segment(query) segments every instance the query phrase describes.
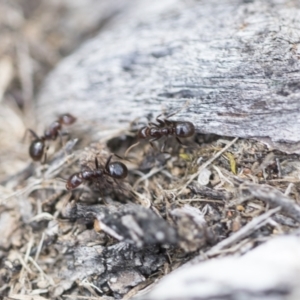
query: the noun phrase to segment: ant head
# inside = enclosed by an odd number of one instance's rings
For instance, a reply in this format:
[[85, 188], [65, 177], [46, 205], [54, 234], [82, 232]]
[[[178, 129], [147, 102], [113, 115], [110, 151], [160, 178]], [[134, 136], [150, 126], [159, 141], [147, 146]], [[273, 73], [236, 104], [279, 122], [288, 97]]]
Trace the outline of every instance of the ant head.
[[114, 163], [109, 163], [106, 171], [108, 175], [116, 179], [122, 179], [126, 178], [128, 174], [128, 170], [125, 164], [124, 164], [120, 162], [112, 162]]
[[72, 115], [68, 113], [66, 113], [59, 116], [59, 121], [60, 123], [65, 125], [69, 125], [73, 124], [76, 120], [76, 119], [77, 118]]

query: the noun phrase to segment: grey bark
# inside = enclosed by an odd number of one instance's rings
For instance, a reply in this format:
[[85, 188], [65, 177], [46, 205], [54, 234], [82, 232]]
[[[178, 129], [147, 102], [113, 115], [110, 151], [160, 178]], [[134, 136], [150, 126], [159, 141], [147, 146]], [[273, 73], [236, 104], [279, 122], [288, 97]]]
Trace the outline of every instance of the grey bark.
[[198, 132], [250, 138], [258, 138], [286, 152], [300, 152], [300, 83], [299, 42], [300, 30], [298, 21], [300, 16], [299, 3], [295, 1], [244, 1], [240, 0], [228, 1], [192, 1], [169, 0], [149, 2], [145, 0], [137, 2], [117, 17], [97, 36], [82, 46], [77, 52], [65, 59], [49, 77], [39, 95], [37, 112], [41, 126], [45, 126], [52, 121], [55, 115], [68, 111], [77, 116], [80, 122], [89, 128], [92, 140], [97, 138], [99, 131], [109, 128], [124, 129], [133, 119], [159, 115], [163, 109], [169, 112], [183, 107], [188, 99], [188, 104], [173, 119], [187, 119], [195, 123]]
[[166, 276], [148, 293], [133, 299], [161, 300], [198, 299], [217, 299], [228, 300], [235, 299], [256, 300], [260, 299], [269, 300], [280, 300], [285, 299], [294, 300], [299, 299], [300, 291], [298, 281], [299, 275], [299, 258], [300, 242], [299, 237], [293, 236], [278, 237], [262, 245], [240, 257], [235, 256], [219, 258], [201, 262], [196, 264], [181, 268]]
[[[67, 268], [60, 270], [59, 276], [62, 281], [53, 292], [52, 297], [58, 297], [65, 289], [63, 285], [68, 282], [67, 290], [74, 281], [92, 277], [93, 282], [97, 289], [107, 293], [112, 292], [115, 299], [119, 299], [133, 287], [142, 282], [161, 267], [166, 261], [166, 256], [161, 247], [168, 248], [178, 243], [178, 238], [175, 230], [163, 219], [157, 216], [153, 211], [134, 204], [118, 205], [86, 205], [70, 202], [63, 210], [63, 217], [80, 220], [84, 225], [98, 220], [101, 228], [97, 234], [95, 230], [84, 230], [79, 234], [68, 238], [60, 236], [55, 244], [55, 248], [62, 252], [62, 249], [67, 249], [62, 257]], [[50, 222], [47, 231], [47, 240], [54, 240], [59, 234], [57, 220]], [[106, 241], [104, 232], [118, 241], [111, 245]]]

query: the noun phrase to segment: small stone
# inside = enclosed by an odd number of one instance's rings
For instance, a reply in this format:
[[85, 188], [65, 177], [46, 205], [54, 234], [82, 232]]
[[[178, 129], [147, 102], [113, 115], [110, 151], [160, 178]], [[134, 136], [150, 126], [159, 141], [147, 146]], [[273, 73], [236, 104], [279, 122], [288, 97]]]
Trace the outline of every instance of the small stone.
[[198, 180], [197, 180], [200, 185], [204, 186], [208, 185], [209, 181], [210, 181], [211, 171], [206, 168], [201, 171], [201, 172], [198, 176]]

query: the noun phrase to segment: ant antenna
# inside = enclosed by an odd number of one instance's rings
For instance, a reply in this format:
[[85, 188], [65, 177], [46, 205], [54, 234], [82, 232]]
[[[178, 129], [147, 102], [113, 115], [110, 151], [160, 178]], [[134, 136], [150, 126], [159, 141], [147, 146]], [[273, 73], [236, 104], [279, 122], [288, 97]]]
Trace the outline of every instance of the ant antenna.
[[137, 146], [140, 142], [138, 142], [134, 144], [129, 147], [126, 151], [124, 155], [125, 159], [127, 156], [127, 155], [131, 149], [132, 149]]
[[165, 116], [166, 119], [170, 118], [170, 117], [175, 115], [179, 113], [181, 111], [186, 107], [189, 105], [190, 101], [188, 99], [183, 106], [176, 111], [170, 114]]
[[123, 157], [119, 155], [114, 153], [113, 155], [122, 160], [128, 161], [129, 162], [133, 162], [131, 160], [125, 157]]
[[95, 166], [97, 170], [99, 169], [99, 165], [97, 157], [95, 157]]

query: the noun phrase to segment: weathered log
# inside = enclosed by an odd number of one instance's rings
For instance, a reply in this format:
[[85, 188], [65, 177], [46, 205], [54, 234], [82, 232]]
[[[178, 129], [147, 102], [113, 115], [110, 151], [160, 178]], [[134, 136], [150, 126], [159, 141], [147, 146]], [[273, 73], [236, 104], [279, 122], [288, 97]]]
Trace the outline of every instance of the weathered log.
[[54, 115], [68, 110], [77, 116], [81, 123], [89, 127], [91, 138], [96, 138], [99, 131], [105, 128], [124, 128], [137, 117], [156, 116], [164, 109], [168, 112], [182, 108], [188, 99], [188, 105], [172, 119], [187, 119], [195, 123], [198, 132], [250, 138], [258, 138], [286, 152], [300, 152], [300, 90], [299, 36], [300, 30], [297, 24], [300, 16], [299, 4], [293, 0], [288, 6], [285, 1], [228, 1], [190, 1], [182, 2], [178, 0], [148, 2], [144, 0], [122, 13], [96, 37], [88, 42], [72, 55], [64, 60], [50, 75], [39, 95], [37, 111], [43, 126], [52, 121]]
[[159, 283], [150, 293], [134, 299], [160, 300], [189, 299], [252, 299], [299, 299], [299, 285], [297, 279], [299, 275], [299, 258], [300, 242], [299, 237], [293, 236], [287, 237], [278, 237], [257, 248], [241, 257], [229, 257], [214, 259], [185, 267], [179, 269], [163, 278]]

